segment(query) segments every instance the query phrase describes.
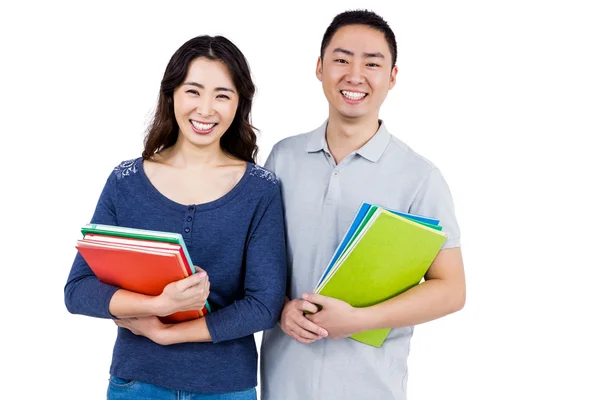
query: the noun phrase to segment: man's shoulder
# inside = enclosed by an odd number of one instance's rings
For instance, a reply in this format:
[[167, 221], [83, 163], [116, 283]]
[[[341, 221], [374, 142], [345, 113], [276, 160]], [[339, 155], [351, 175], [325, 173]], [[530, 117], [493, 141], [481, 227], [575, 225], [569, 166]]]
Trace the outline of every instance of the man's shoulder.
[[389, 150], [392, 154], [394, 160], [402, 160], [404, 163], [409, 164], [414, 172], [418, 171], [427, 173], [437, 168], [434, 163], [411, 147], [399, 138], [393, 135], [391, 135]]
[[306, 147], [308, 141], [311, 135], [315, 131], [311, 131], [290, 136], [280, 140], [273, 146], [273, 152], [291, 152], [304, 151]]

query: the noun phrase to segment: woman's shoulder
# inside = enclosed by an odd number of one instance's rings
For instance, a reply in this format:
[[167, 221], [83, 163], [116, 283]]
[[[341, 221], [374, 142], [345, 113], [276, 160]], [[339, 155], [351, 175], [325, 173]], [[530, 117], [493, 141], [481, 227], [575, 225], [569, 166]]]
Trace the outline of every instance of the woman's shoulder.
[[275, 194], [275, 193], [280, 191], [280, 184], [278, 179], [272, 171], [253, 163], [248, 163], [248, 168], [245, 179], [246, 183], [244, 186], [244, 192], [252, 198], [259, 199], [271, 199]]
[[135, 175], [141, 170], [142, 166], [142, 157], [121, 161], [118, 165], [114, 167], [112, 172], [115, 177], [118, 180]]
[[254, 163], [250, 163], [249, 168], [250, 170], [249, 175], [255, 179], [259, 183], [269, 186], [276, 186], [278, 183], [278, 179], [276, 175], [271, 171]]

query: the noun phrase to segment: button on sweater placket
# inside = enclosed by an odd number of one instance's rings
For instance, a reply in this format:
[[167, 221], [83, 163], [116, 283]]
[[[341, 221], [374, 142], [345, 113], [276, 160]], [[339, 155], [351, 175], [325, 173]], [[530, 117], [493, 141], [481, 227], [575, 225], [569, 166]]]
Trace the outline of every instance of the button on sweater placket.
[[188, 208], [186, 212], [184, 217], [183, 230], [183, 237], [188, 239], [191, 238], [192, 227], [195, 214], [195, 207], [193, 206], [188, 206]]

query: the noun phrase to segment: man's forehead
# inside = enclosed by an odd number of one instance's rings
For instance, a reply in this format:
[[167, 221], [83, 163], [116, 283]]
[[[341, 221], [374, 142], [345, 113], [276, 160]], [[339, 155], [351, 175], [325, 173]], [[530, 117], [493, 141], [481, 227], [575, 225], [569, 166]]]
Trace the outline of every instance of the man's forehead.
[[379, 53], [383, 54], [386, 58], [391, 56], [389, 46], [383, 33], [373, 28], [362, 25], [349, 25], [341, 28], [334, 34], [326, 50], [330, 53], [336, 52], [342, 49], [359, 55], [365, 53], [370, 54]]

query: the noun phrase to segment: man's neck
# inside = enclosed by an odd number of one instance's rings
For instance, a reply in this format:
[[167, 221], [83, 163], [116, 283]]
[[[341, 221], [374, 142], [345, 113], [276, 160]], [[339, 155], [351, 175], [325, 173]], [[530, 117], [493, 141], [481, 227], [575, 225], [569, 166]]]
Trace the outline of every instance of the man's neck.
[[326, 139], [328, 147], [337, 165], [351, 153], [359, 149], [371, 139], [377, 132], [379, 128], [379, 121], [377, 117], [373, 118], [367, 118], [354, 120], [350, 120], [343, 117], [332, 117], [330, 114], [326, 130]]

